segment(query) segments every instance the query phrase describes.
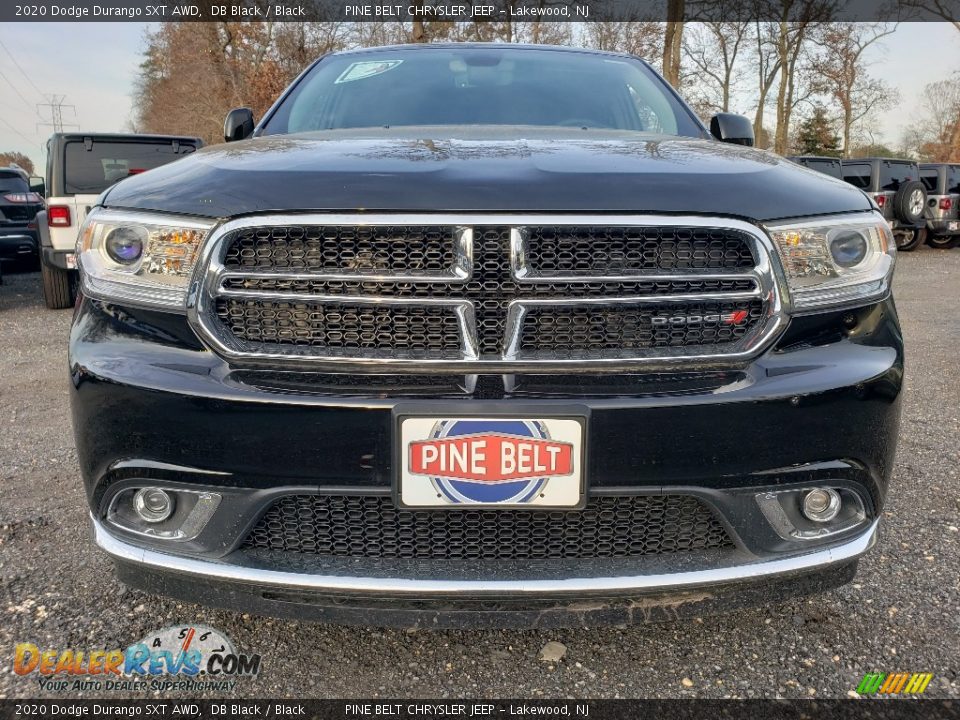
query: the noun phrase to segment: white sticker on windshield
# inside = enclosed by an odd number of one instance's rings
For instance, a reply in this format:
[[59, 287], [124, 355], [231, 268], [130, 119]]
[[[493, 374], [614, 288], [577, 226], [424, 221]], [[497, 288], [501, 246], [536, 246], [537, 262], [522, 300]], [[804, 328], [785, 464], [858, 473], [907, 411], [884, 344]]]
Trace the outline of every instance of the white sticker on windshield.
[[363, 79], [384, 73], [400, 65], [404, 61], [400, 60], [388, 60], [384, 61], [373, 61], [355, 62], [348, 66], [335, 81], [335, 84], [339, 84]]

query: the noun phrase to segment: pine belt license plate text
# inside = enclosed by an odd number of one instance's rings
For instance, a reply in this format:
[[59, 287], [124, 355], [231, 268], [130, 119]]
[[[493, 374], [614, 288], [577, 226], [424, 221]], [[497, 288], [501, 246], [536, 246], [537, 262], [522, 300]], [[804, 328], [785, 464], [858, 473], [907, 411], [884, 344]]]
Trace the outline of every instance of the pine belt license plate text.
[[578, 419], [546, 419], [405, 417], [400, 424], [399, 440], [401, 444], [398, 498], [402, 506], [410, 507], [460, 508], [464, 506], [511, 507], [575, 507], [581, 505], [583, 497], [583, 422]]

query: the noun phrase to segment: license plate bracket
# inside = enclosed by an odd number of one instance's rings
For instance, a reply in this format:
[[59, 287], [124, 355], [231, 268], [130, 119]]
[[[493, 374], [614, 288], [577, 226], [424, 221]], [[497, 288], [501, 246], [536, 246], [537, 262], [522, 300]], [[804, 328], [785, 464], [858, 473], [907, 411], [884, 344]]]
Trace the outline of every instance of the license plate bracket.
[[532, 411], [460, 412], [434, 407], [395, 409], [393, 441], [395, 464], [393, 483], [394, 500], [398, 507], [438, 510], [480, 508], [518, 509], [575, 509], [584, 507], [586, 499], [586, 434], [588, 411], [583, 407], [572, 413], [556, 407]]

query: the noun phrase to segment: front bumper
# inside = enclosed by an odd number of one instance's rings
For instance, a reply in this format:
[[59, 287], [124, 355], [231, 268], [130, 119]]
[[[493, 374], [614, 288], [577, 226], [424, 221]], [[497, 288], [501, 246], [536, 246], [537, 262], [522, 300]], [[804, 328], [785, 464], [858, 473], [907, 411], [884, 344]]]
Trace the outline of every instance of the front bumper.
[[[305, 381], [281, 385], [232, 368], [198, 341], [183, 317], [114, 306], [84, 298], [79, 305], [71, 336], [70, 357], [74, 429], [98, 544], [114, 558], [124, 582], [144, 589], [249, 611], [369, 624], [469, 624], [468, 618], [493, 625], [609, 623], [724, 609], [832, 587], [850, 579], [858, 557], [871, 546], [884, 502], [896, 443], [903, 365], [902, 342], [892, 300], [862, 308], [793, 319], [774, 347], [752, 361], [733, 368], [702, 368], [687, 385], [672, 383], [676, 373], [639, 380], [629, 394], [553, 377], [534, 394], [505, 392], [501, 397], [449, 396], [430, 389], [412, 397], [372, 387], [339, 391]], [[420, 403], [435, 415], [494, 412], [549, 413], [575, 408], [588, 418], [586, 446], [588, 495], [691, 495], [712, 508], [734, 542], [727, 550], [568, 561], [443, 561], [325, 556], [249, 549], [243, 541], [274, 501], [288, 494], [390, 495], [394, 476], [393, 432], [396, 409]], [[106, 520], [111, 500], [123, 491], [147, 483], [220, 492], [225, 500], [203, 532], [186, 542], [164, 541], [125, 531]], [[826, 483], [856, 492], [865, 505], [865, 523], [835, 537], [799, 543], [776, 534], [757, 507], [756, 494]]]
[[350, 624], [443, 627], [544, 627], [645, 622], [697, 616], [829, 589], [853, 579], [857, 559], [870, 549], [876, 540], [877, 520], [857, 536], [832, 547], [761, 561], [748, 561], [741, 557], [708, 567], [650, 570], [644, 574], [610, 576], [601, 574], [557, 578], [555, 569], [543, 574], [528, 566], [522, 574], [501, 571], [500, 577], [415, 577], [383, 569], [377, 574], [359, 575], [352, 563], [334, 567], [292, 570], [266, 569], [249, 561], [205, 560], [175, 556], [138, 547], [113, 536], [101, 522], [93, 518], [95, 541], [116, 563], [121, 578], [130, 585], [178, 598], [240, 610]]

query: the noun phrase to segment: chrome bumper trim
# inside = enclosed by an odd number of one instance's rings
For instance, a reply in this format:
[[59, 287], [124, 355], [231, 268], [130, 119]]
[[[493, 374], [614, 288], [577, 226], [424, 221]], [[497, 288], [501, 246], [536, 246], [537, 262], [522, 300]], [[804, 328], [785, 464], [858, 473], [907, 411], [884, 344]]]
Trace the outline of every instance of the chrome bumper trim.
[[489, 580], [370, 577], [306, 574], [246, 567], [215, 560], [204, 560], [173, 555], [142, 548], [120, 540], [108, 532], [102, 523], [92, 518], [96, 544], [116, 560], [136, 564], [160, 571], [216, 581], [256, 585], [268, 589], [308, 591], [333, 594], [359, 594], [373, 596], [401, 596], [423, 598], [434, 596], [464, 596], [469, 597], [503, 595], [527, 597], [566, 595], [619, 595], [684, 589], [793, 575], [851, 561], [866, 553], [875, 543], [878, 523], [877, 519], [860, 535], [833, 547], [771, 560], [691, 571], [633, 576], [563, 578], [544, 580]]

